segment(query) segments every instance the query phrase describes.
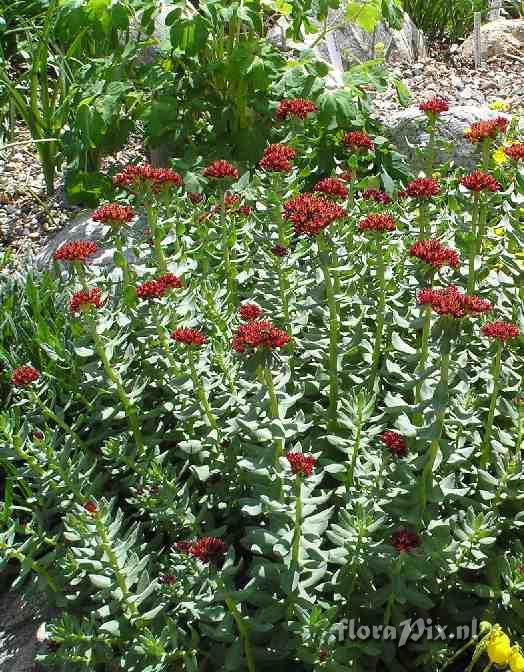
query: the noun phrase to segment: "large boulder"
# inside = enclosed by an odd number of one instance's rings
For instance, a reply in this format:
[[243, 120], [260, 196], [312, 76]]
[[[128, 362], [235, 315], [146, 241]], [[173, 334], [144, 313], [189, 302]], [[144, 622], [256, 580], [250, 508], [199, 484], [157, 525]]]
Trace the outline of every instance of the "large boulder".
[[[499, 19], [487, 23], [481, 26], [480, 40], [481, 46], [481, 54], [483, 58], [489, 58], [500, 55], [509, 54], [515, 55], [520, 57], [524, 55], [524, 19]], [[464, 42], [461, 47], [461, 55], [465, 58], [472, 59], [474, 52], [474, 39], [471, 35]]]
[[317, 56], [330, 63], [337, 69], [349, 67], [375, 58], [379, 50], [384, 53], [384, 58], [388, 63], [415, 62], [426, 57], [427, 50], [425, 38], [412, 21], [408, 15], [404, 13], [404, 22], [401, 30], [395, 30], [380, 22], [373, 32], [367, 32], [356, 25], [347, 21], [343, 10], [331, 10], [328, 16], [328, 26], [337, 26], [337, 28], [329, 33], [329, 38], [317, 41], [320, 32], [307, 35], [305, 41], [299, 43], [285, 40], [283, 26], [277, 23], [268, 35], [268, 39], [279, 48], [299, 51], [310, 48], [313, 44]]
[[[446, 147], [439, 152], [438, 160], [442, 163], [453, 161], [458, 165], [470, 170], [478, 163], [478, 148], [467, 141], [464, 137], [465, 130], [476, 122], [501, 116], [500, 112], [495, 112], [485, 106], [473, 106], [468, 105], [451, 107], [447, 113], [441, 115], [439, 123], [439, 135], [444, 141]], [[386, 128], [386, 133], [401, 153], [405, 155], [416, 170], [422, 167], [421, 158], [416, 150], [427, 147], [429, 137], [425, 130], [427, 120], [425, 114], [414, 106], [399, 112], [389, 114], [383, 121]]]

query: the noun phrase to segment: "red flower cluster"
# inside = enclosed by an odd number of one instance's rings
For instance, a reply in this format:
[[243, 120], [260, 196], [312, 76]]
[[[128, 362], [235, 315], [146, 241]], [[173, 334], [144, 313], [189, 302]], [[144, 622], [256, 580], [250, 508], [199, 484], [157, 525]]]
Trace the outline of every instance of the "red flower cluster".
[[147, 299], [162, 298], [169, 289], [181, 288], [183, 286], [182, 281], [179, 277], [171, 273], [167, 273], [155, 279], [148, 281], [136, 286], [135, 291], [138, 298], [143, 299]]
[[279, 102], [276, 113], [277, 118], [284, 120], [292, 117], [303, 120], [307, 118], [308, 115], [317, 111], [317, 108], [313, 101], [298, 98], [296, 99], [285, 99]]
[[139, 165], [129, 165], [125, 167], [123, 171], [113, 177], [113, 183], [117, 186], [129, 189], [136, 192], [146, 187], [150, 187], [155, 192], [159, 192], [165, 187], [180, 187], [182, 184], [182, 177], [175, 171], [168, 168], [156, 168], [148, 164], [141, 164]]
[[440, 315], [456, 318], [461, 318], [468, 315], [479, 315], [491, 311], [492, 305], [490, 301], [481, 298], [475, 295], [470, 295], [462, 294], [455, 286], [451, 285], [446, 288], [436, 290], [429, 288], [421, 290], [417, 296], [417, 302], [421, 305], [430, 306], [434, 312]]
[[252, 303], [245, 303], [240, 306], [239, 310], [239, 314], [242, 320], [249, 321], [255, 320], [261, 317], [264, 311], [257, 305]]
[[360, 221], [358, 227], [360, 231], [369, 230], [379, 232], [392, 231], [396, 229], [396, 223], [394, 218], [388, 214], [378, 213], [372, 213], [364, 219]]
[[227, 551], [227, 546], [224, 541], [216, 537], [204, 537], [192, 543], [189, 552], [189, 554], [207, 564], [211, 563], [216, 564], [220, 563]]
[[164, 574], [159, 577], [159, 583], [165, 585], [172, 585], [176, 584], [176, 576], [171, 574]]
[[254, 320], [241, 325], [237, 331], [233, 339], [232, 346], [235, 351], [239, 353], [244, 353], [248, 350], [256, 350], [262, 348], [270, 350], [281, 348], [292, 340], [288, 334], [274, 325], [270, 321], [262, 320]]
[[519, 337], [520, 333], [519, 327], [515, 324], [502, 321], [495, 321], [484, 324], [481, 329], [481, 332], [484, 336], [496, 339], [504, 343], [511, 339]]
[[295, 233], [311, 236], [315, 236], [337, 219], [345, 217], [346, 213], [343, 208], [320, 197], [317, 197], [309, 193], [304, 193], [293, 198], [284, 204], [284, 217], [294, 224]]
[[315, 185], [314, 192], [325, 194], [332, 197], [345, 199], [348, 194], [348, 190], [342, 180], [335, 178], [326, 178], [321, 180]]
[[204, 336], [202, 332], [196, 329], [188, 328], [178, 328], [171, 333], [171, 338], [177, 342], [189, 346], [199, 346], [204, 345], [207, 341], [206, 337]]
[[397, 432], [391, 431], [385, 431], [380, 437], [380, 439], [385, 446], [387, 446], [391, 453], [397, 457], [404, 457], [407, 453], [407, 445], [405, 440], [403, 436]]
[[237, 180], [239, 177], [239, 171], [229, 162], [225, 160], [216, 160], [203, 170], [203, 177], [218, 179], [224, 179], [224, 178]]
[[291, 162], [296, 156], [295, 150], [290, 146], [282, 144], [271, 144], [264, 150], [263, 157], [259, 163], [259, 166], [264, 170], [271, 172], [283, 172], [288, 173], [292, 171], [293, 167]]
[[463, 186], [472, 191], [479, 192], [485, 190], [493, 192], [496, 192], [500, 190], [500, 183], [490, 175], [481, 171], [477, 170], [472, 173], [462, 178], [460, 182]]
[[180, 540], [175, 543], [175, 550], [180, 553], [187, 554], [188, 554], [194, 542], [187, 540]]
[[83, 505], [83, 508], [88, 512], [92, 514], [94, 514], [98, 512], [97, 506], [95, 502], [91, 500], [87, 500]]
[[274, 255], [282, 258], [288, 255], [289, 253], [289, 249], [281, 244], [277, 244], [271, 250]]
[[339, 179], [340, 179], [346, 182], [351, 182], [353, 181], [355, 176], [354, 175], [352, 171], [348, 170], [345, 171], [344, 171], [339, 175]]
[[358, 131], [352, 132], [347, 132], [343, 135], [342, 139], [342, 143], [349, 149], [358, 150], [356, 151], [365, 150], [373, 150], [374, 144], [368, 134], [364, 132]]
[[437, 181], [431, 178], [417, 178], [408, 183], [405, 190], [402, 195], [420, 199], [427, 199], [436, 196], [440, 193], [440, 187]]
[[20, 387], [20, 388], [28, 386], [39, 379], [40, 375], [37, 369], [29, 365], [23, 365], [16, 368], [12, 373], [11, 380], [11, 384], [16, 387]]
[[109, 203], [97, 208], [93, 213], [91, 217], [92, 221], [97, 221], [109, 224], [112, 226], [121, 226], [131, 221], [134, 217], [135, 213], [132, 207], [115, 203]]
[[316, 463], [316, 458], [311, 455], [306, 455], [300, 452], [290, 452], [285, 456], [291, 467], [293, 474], [307, 477], [312, 475], [314, 467]]
[[515, 161], [524, 160], [524, 143], [517, 144], [513, 144], [504, 148], [504, 154]]
[[378, 203], [386, 205], [392, 202], [391, 197], [385, 192], [375, 188], [369, 188], [364, 190], [361, 195], [364, 200], [373, 200]]
[[429, 115], [438, 115], [449, 110], [449, 105], [447, 100], [438, 97], [428, 100], [419, 104], [418, 108], [423, 112]]
[[509, 123], [507, 119], [500, 116], [494, 119], [486, 121], [476, 122], [465, 132], [464, 137], [473, 144], [479, 143], [488, 139], [496, 139], [500, 133], [505, 133]]
[[195, 205], [199, 203], [203, 200], [203, 195], [197, 192], [188, 192], [188, 197], [191, 202], [191, 203]]
[[443, 266], [449, 266], [456, 269], [460, 264], [459, 254], [456, 250], [446, 247], [439, 241], [435, 239], [421, 240], [412, 245], [410, 249], [410, 255], [419, 259], [429, 265], [437, 269]]
[[73, 240], [65, 243], [56, 250], [53, 256], [56, 261], [84, 262], [91, 256], [97, 252], [97, 245], [94, 241], [86, 240]]
[[420, 546], [421, 542], [419, 535], [402, 527], [394, 532], [391, 538], [391, 542], [393, 546], [399, 553], [404, 552], [409, 552]]
[[69, 308], [71, 313], [83, 312], [92, 307], [97, 308], [102, 307], [103, 303], [101, 298], [102, 290], [98, 288], [93, 288], [88, 290], [83, 290], [75, 292], [72, 296], [69, 303]]

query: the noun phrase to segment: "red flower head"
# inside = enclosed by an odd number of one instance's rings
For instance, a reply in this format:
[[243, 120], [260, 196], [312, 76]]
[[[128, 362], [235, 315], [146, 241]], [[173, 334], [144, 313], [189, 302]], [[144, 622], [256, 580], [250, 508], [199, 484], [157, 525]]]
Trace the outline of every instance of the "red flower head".
[[264, 170], [270, 172], [283, 172], [288, 173], [292, 171], [293, 167], [291, 162], [296, 156], [295, 150], [287, 145], [281, 144], [273, 144], [264, 149], [263, 157], [259, 163], [259, 166]]
[[436, 290], [429, 288], [421, 290], [417, 296], [417, 302], [421, 305], [430, 306], [434, 312], [439, 315], [457, 318], [479, 315], [491, 311], [492, 305], [489, 301], [481, 298], [475, 295], [470, 295], [462, 294], [455, 286], [451, 285], [443, 289]]
[[23, 365], [16, 368], [12, 373], [11, 380], [11, 384], [16, 387], [26, 387], [39, 379], [40, 375], [37, 369], [31, 366], [27, 365]]
[[303, 120], [307, 118], [308, 115], [317, 111], [316, 105], [312, 101], [298, 98], [296, 99], [285, 99], [280, 102], [277, 108], [276, 115], [278, 119], [284, 120], [292, 117]]
[[136, 286], [135, 291], [138, 298], [146, 300], [147, 299], [162, 298], [165, 292], [165, 285], [157, 280], [150, 280]]
[[98, 208], [94, 211], [91, 217], [92, 220], [111, 225], [113, 227], [120, 227], [130, 222], [135, 217], [135, 212], [131, 206], [123, 205], [116, 203], [109, 203]]
[[188, 198], [190, 199], [191, 203], [195, 205], [199, 203], [203, 200], [203, 195], [197, 192], [188, 192]]
[[148, 164], [142, 164], [140, 165], [127, 165], [122, 172], [114, 176], [113, 183], [117, 186], [126, 188], [134, 192], [138, 192], [144, 189], [151, 189], [155, 194], [166, 188], [178, 187], [182, 186], [182, 179], [180, 175], [171, 169], [167, 168], [156, 168]]
[[189, 554], [190, 550], [193, 545], [194, 542], [187, 540], [180, 540], [175, 543], [175, 550], [180, 553], [185, 554]]
[[175, 289], [181, 288], [183, 285], [181, 278], [171, 273], [167, 273], [162, 275], [157, 278], [157, 282], [163, 285], [164, 290]]
[[188, 552], [194, 557], [197, 558], [206, 564], [219, 564], [227, 552], [227, 546], [224, 541], [216, 537], [204, 537], [194, 542]]
[[484, 190], [494, 192], [500, 191], [500, 184], [489, 174], [477, 170], [461, 179], [460, 182], [464, 187], [472, 191], [479, 192]]
[[321, 180], [315, 185], [314, 192], [325, 194], [332, 197], [345, 199], [348, 194], [348, 190], [342, 180], [335, 178], [326, 178]]
[[515, 161], [524, 160], [524, 142], [519, 144], [513, 144], [504, 148], [504, 152], [506, 156], [507, 156]]
[[437, 181], [431, 178], [416, 178], [407, 184], [404, 194], [413, 198], [424, 199], [428, 199], [438, 195], [440, 192], [440, 187]]
[[346, 216], [345, 210], [341, 207], [322, 198], [308, 193], [303, 193], [291, 199], [284, 204], [284, 214], [285, 218], [294, 224], [295, 233], [311, 236], [316, 236], [324, 229], [336, 220]]
[[91, 500], [87, 500], [83, 505], [83, 508], [88, 512], [91, 514], [96, 514], [98, 510], [97, 506], [95, 502]]
[[225, 207], [228, 211], [233, 209], [240, 204], [240, 196], [237, 194], [231, 193], [229, 193], [224, 196], [224, 201]]
[[401, 528], [394, 532], [391, 538], [391, 542], [394, 547], [399, 553], [404, 552], [409, 552], [420, 546], [421, 540], [417, 533]]
[[271, 250], [274, 255], [282, 258], [288, 255], [289, 253], [289, 249], [281, 244], [277, 244]]
[[419, 104], [419, 110], [425, 113], [429, 116], [436, 116], [440, 114], [449, 110], [449, 105], [447, 100], [438, 97], [428, 100]]
[[239, 314], [242, 320], [246, 321], [250, 321], [255, 320], [261, 317], [264, 311], [257, 305], [252, 303], [245, 303], [240, 306], [239, 310]]
[[345, 170], [347, 171], [343, 171], [339, 176], [339, 180], [340, 179], [346, 182], [351, 182], [353, 181], [355, 176], [353, 172], [349, 170]]
[[391, 203], [391, 197], [386, 193], [382, 191], [375, 188], [369, 188], [364, 190], [361, 195], [364, 200], [373, 200], [378, 203], [386, 205]]
[[171, 574], [164, 574], [159, 577], [159, 583], [163, 585], [172, 585], [176, 584], [176, 576]]
[[98, 288], [93, 288], [86, 291], [84, 290], [78, 291], [73, 294], [70, 300], [69, 305], [70, 312], [74, 314], [81, 312], [85, 312], [93, 308], [101, 308], [103, 304], [101, 297], [102, 290]]
[[94, 255], [97, 251], [97, 245], [94, 241], [86, 240], [74, 240], [65, 243], [56, 250], [53, 256], [56, 261], [85, 262], [90, 257]]
[[372, 213], [360, 222], [358, 227], [360, 231], [369, 230], [379, 232], [392, 231], [396, 229], [396, 223], [394, 218], [388, 214], [378, 213]]
[[349, 149], [356, 151], [374, 150], [374, 144], [367, 133], [359, 131], [354, 132], [346, 132], [342, 138], [342, 143]]
[[252, 212], [252, 208], [249, 206], [240, 206], [238, 210], [238, 214], [246, 217], [250, 215]]
[[207, 341], [206, 337], [204, 336], [202, 332], [196, 329], [188, 328], [178, 328], [171, 333], [171, 338], [177, 342], [189, 346], [200, 346], [204, 345]]
[[225, 160], [216, 160], [203, 170], [203, 177], [218, 179], [230, 179], [237, 180], [239, 177], [239, 172], [232, 164]]
[[291, 467], [293, 474], [307, 477], [312, 475], [317, 459], [311, 455], [306, 455], [300, 452], [288, 452], [286, 457]]
[[438, 269], [444, 266], [449, 266], [453, 268], [458, 268], [460, 264], [459, 255], [457, 251], [451, 248], [446, 247], [436, 239], [421, 240], [412, 245], [410, 249], [410, 255], [419, 259], [434, 268]]
[[511, 339], [518, 338], [520, 334], [519, 327], [515, 324], [502, 321], [495, 321], [484, 324], [481, 328], [481, 332], [484, 336], [496, 339], [504, 343]]
[[488, 139], [495, 140], [500, 133], [505, 133], [509, 123], [507, 119], [503, 117], [498, 117], [491, 120], [478, 122], [474, 123], [470, 128], [466, 130], [464, 136], [471, 144], [476, 144]]
[[287, 333], [275, 326], [270, 321], [260, 320], [254, 320], [240, 325], [233, 339], [232, 346], [235, 351], [239, 353], [261, 349], [273, 350], [284, 346], [292, 340]]
[[397, 457], [404, 457], [407, 453], [407, 445], [405, 440], [403, 436], [397, 432], [391, 431], [385, 431], [380, 437], [381, 442], [386, 446], [387, 446], [391, 453]]

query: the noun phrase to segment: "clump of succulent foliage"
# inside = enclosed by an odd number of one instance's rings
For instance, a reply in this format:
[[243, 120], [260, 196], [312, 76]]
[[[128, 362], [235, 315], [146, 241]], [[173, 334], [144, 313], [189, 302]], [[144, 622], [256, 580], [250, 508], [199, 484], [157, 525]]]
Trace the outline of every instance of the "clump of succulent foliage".
[[[115, 197], [92, 214], [101, 227], [99, 241], [69, 241], [56, 250], [54, 270], [2, 283], [0, 461], [2, 470], [1, 563], [16, 589], [42, 590], [62, 614], [48, 625], [48, 649], [41, 661], [52, 670], [238, 671], [455, 670], [520, 661], [502, 627], [517, 645], [524, 625], [523, 471], [521, 453], [524, 430], [522, 311], [524, 147], [505, 117], [476, 125], [466, 135], [479, 151], [479, 171], [440, 170], [430, 142], [426, 172], [403, 184], [377, 176], [377, 155], [383, 141], [356, 127], [331, 134], [333, 171], [313, 180], [301, 162], [311, 152], [306, 130], [318, 111], [311, 100], [289, 99], [279, 102], [272, 131], [252, 173], [214, 156], [187, 185], [184, 174], [136, 162], [114, 177]], [[418, 617], [450, 627], [489, 620], [466, 646], [446, 638], [409, 640], [401, 648], [391, 639], [338, 637], [346, 618], [367, 626], [394, 626]], [[424, 108], [431, 137], [437, 142], [444, 105], [432, 100]], [[108, 245], [115, 250], [112, 270], [96, 263], [98, 252]]]

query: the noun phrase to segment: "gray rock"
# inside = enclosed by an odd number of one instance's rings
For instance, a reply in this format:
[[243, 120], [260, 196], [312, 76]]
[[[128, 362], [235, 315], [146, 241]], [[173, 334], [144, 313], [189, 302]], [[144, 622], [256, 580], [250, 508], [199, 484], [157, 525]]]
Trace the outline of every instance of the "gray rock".
[[[481, 54], [483, 58], [489, 58], [500, 55], [509, 54], [524, 56], [524, 19], [499, 19], [485, 24], [481, 27]], [[472, 35], [463, 42], [460, 52], [463, 57], [469, 59], [473, 58], [474, 39]]]
[[[447, 150], [440, 151], [438, 159], [441, 163], [452, 161], [468, 170], [472, 168], [478, 163], [478, 148], [468, 142], [464, 137], [465, 130], [476, 122], [502, 116], [507, 116], [491, 110], [486, 106], [465, 105], [450, 108], [449, 112], [441, 115], [439, 125], [439, 135], [448, 146]], [[426, 147], [428, 142], [428, 134], [424, 132], [426, 116], [415, 107], [412, 107], [392, 114], [382, 121], [386, 128], [387, 134], [402, 154], [406, 155], [417, 171], [422, 167], [418, 149]]]
[[[112, 266], [115, 247], [108, 243], [106, 236], [110, 228], [90, 219], [90, 212], [80, 214], [55, 235], [47, 241], [35, 260], [36, 266], [43, 269], [52, 263], [53, 252], [64, 243], [71, 240], [93, 240], [99, 243], [100, 251], [90, 260], [90, 264], [97, 266]], [[134, 221], [127, 228], [126, 240], [131, 243], [144, 235], [145, 222], [140, 219]], [[124, 248], [124, 253], [131, 264], [138, 261], [130, 245]]]
[[[377, 46], [382, 45], [379, 50], [383, 48], [385, 60], [389, 63], [412, 63], [425, 58], [427, 51], [425, 38], [416, 27], [408, 15], [404, 14], [404, 24], [401, 30], [394, 30], [388, 27], [383, 23], [378, 24], [372, 33], [368, 33], [354, 24], [345, 21], [345, 14], [343, 10], [331, 10], [328, 16], [328, 26], [338, 26], [331, 34], [336, 45], [341, 55], [344, 68], [376, 58]], [[277, 25], [270, 32], [268, 39], [279, 48], [290, 48], [300, 51], [310, 47], [316, 41], [318, 34], [308, 35], [304, 43], [292, 43], [285, 40], [282, 27]], [[315, 47], [316, 53], [325, 61], [337, 65], [333, 58], [331, 45], [324, 38]]]

